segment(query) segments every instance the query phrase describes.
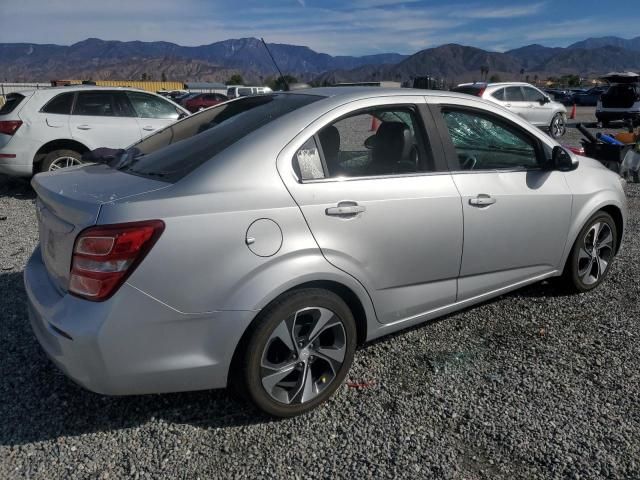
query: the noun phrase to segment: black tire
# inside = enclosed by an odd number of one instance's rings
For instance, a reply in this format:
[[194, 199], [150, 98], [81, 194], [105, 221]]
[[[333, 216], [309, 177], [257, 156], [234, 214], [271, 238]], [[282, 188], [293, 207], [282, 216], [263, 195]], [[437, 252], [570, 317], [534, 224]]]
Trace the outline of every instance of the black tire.
[[[612, 217], [604, 211], [600, 211], [593, 215], [581, 230], [578, 235], [567, 260], [562, 277], [562, 282], [565, 288], [570, 292], [579, 293], [590, 291], [599, 286], [609, 273], [611, 263], [615, 256], [617, 249], [617, 230], [616, 225]], [[581, 249], [589, 253], [588, 242], [586, 238], [593, 226], [598, 223], [606, 224], [610, 231], [612, 237], [610, 247], [610, 253], [607, 259], [604, 271], [598, 275], [597, 279], [593, 282], [590, 276], [589, 281], [585, 281], [584, 276], [578, 273], [586, 270], [586, 260], [581, 257]], [[597, 264], [594, 268], [598, 268]]]
[[[234, 391], [240, 394], [261, 410], [276, 417], [293, 417], [307, 412], [315, 408], [328, 399], [343, 382], [352, 363], [357, 341], [356, 325], [351, 311], [342, 299], [332, 292], [322, 289], [309, 288], [294, 291], [284, 294], [264, 309], [254, 324], [239, 358], [239, 370], [236, 377], [230, 379]], [[331, 381], [309, 401], [288, 404], [277, 400], [264, 388], [261, 374], [263, 357], [266, 358], [267, 350], [273, 344], [273, 340], [268, 344], [277, 327], [286, 319], [291, 318], [296, 312], [309, 307], [320, 307], [331, 311], [341, 323], [344, 330], [344, 358], [340, 367]], [[305, 358], [305, 373], [307, 367]], [[322, 362], [315, 364], [322, 366]]]
[[66, 157], [75, 159], [77, 162], [82, 163], [82, 155], [78, 152], [68, 149], [62, 149], [58, 150], [55, 150], [46, 155], [46, 156], [41, 163], [39, 171], [44, 172], [51, 171], [51, 166], [57, 161], [62, 158]]

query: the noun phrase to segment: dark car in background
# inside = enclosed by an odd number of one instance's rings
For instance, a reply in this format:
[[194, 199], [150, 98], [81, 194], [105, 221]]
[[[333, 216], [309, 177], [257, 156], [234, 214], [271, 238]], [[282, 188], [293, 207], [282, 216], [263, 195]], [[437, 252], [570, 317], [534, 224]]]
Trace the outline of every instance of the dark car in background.
[[587, 90], [583, 92], [575, 93], [573, 96], [573, 103], [579, 106], [596, 106], [599, 99], [602, 94], [608, 91], [609, 87], [607, 86], [598, 86]]
[[228, 100], [228, 97], [222, 94], [216, 93], [201, 93], [187, 99], [184, 103], [184, 107], [191, 112], [195, 112], [211, 107]]
[[559, 89], [543, 89], [544, 92], [550, 96], [553, 100], [562, 104], [566, 106], [573, 104], [573, 93], [567, 90]]

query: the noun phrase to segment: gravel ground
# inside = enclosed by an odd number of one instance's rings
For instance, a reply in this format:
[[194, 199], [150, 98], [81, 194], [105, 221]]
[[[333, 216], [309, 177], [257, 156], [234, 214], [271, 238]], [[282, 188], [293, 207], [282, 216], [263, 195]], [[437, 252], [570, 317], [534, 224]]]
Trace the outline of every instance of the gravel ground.
[[40, 349], [28, 325], [21, 271], [37, 239], [33, 194], [26, 182], [0, 178], [0, 478], [334, 478], [569, 479], [640, 478], [640, 355], [638, 325], [640, 314], [640, 239], [640, 184], [628, 185], [630, 216], [625, 244], [606, 282], [593, 293], [574, 296], [557, 295], [549, 283], [539, 284], [432, 323], [375, 342], [358, 350], [350, 379], [361, 387], [344, 386], [326, 406], [301, 418], [279, 421], [269, 419], [221, 391], [116, 398], [99, 396], [79, 388], [56, 370]]

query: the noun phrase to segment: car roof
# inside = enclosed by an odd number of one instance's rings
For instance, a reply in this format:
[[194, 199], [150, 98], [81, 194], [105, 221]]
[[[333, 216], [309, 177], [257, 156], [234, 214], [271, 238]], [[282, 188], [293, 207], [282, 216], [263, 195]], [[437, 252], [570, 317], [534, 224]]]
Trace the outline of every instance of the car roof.
[[15, 93], [35, 93], [46, 96], [53, 96], [63, 92], [92, 91], [101, 91], [106, 90], [111, 91], [115, 90], [126, 91], [133, 91], [157, 95], [153, 92], [151, 92], [137, 88], [131, 87], [112, 87], [106, 86], [84, 85], [73, 85], [69, 86], [65, 86], [47, 87], [39, 89], [26, 89]]
[[475, 82], [469, 83], [460, 84], [456, 87], [467, 87], [476, 86], [480, 87], [513, 86], [527, 86], [536, 87], [530, 83], [524, 82], [497, 82], [493, 83], [489, 82], [490, 83], [482, 82]]
[[415, 96], [446, 97], [469, 98], [464, 94], [449, 91], [431, 90], [408, 88], [365, 87], [352, 87], [348, 86], [338, 87], [323, 87], [303, 89], [296, 90], [284, 93], [295, 95], [314, 95], [338, 99], [346, 102], [375, 97], [398, 96]]

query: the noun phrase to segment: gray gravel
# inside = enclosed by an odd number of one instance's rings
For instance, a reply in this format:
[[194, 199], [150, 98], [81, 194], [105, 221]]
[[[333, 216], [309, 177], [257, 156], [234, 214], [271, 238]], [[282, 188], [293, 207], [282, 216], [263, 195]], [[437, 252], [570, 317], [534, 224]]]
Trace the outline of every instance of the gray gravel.
[[631, 213], [626, 242], [606, 282], [594, 293], [574, 296], [557, 295], [550, 283], [536, 285], [441, 320], [382, 340], [358, 350], [350, 380], [364, 386], [356, 389], [345, 385], [326, 406], [301, 418], [274, 422], [221, 391], [116, 398], [104, 397], [83, 390], [61, 375], [40, 350], [28, 326], [21, 272], [37, 238], [33, 194], [27, 183], [0, 177], [0, 468], [0, 478], [358, 478], [549, 479], [640, 478], [640, 361], [638, 322], [640, 315], [640, 239], [640, 185], [627, 186]]

